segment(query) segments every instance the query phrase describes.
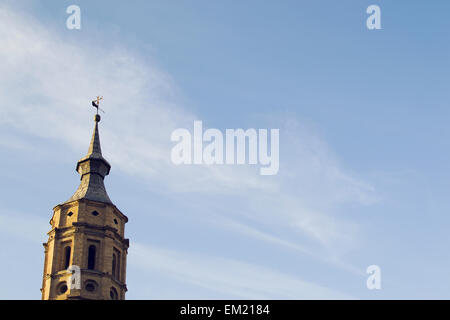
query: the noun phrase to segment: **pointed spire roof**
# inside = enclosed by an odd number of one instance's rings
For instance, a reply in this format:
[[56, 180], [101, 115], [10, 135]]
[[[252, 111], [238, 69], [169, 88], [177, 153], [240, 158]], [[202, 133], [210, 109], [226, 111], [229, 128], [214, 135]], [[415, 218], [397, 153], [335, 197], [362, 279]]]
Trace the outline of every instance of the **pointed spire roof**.
[[103, 158], [101, 150], [100, 140], [98, 126], [98, 122], [100, 122], [100, 115], [96, 114], [94, 118], [95, 124], [94, 129], [89, 147], [87, 155], [78, 161], [76, 171], [80, 173], [79, 168], [80, 164], [81, 164], [89, 159], [94, 159], [103, 161], [108, 168], [107, 172], [104, 176], [108, 174], [109, 174], [110, 164]]
[[[100, 120], [100, 116], [96, 115], [94, 119], [95, 123], [94, 130], [91, 140], [87, 155], [88, 156], [93, 155], [100, 156], [100, 158], [102, 154], [101, 152], [101, 148], [99, 134], [98, 127], [98, 123]], [[97, 121], [97, 116], [98, 116], [98, 120]]]
[[101, 150], [100, 140], [98, 126], [98, 122], [100, 122], [100, 115], [96, 114], [94, 118], [95, 124], [93, 133], [87, 155], [77, 162], [76, 171], [81, 175], [81, 181], [80, 185], [74, 194], [67, 202], [84, 199], [106, 203], [112, 203], [106, 191], [104, 184], [104, 177], [109, 174], [111, 167], [107, 160], [103, 158]]

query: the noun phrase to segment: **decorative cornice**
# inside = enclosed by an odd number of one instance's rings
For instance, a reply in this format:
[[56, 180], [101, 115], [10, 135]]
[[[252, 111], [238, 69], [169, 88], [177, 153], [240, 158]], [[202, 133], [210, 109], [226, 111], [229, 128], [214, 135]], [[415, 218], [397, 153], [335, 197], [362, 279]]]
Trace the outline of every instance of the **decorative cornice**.
[[[52, 229], [49, 233], [50, 234], [51, 232], [55, 234], [55, 239], [59, 239], [63, 238], [67, 236], [71, 236], [73, 234], [68, 234], [63, 236], [64, 233], [72, 231], [74, 233], [80, 232], [85, 234], [89, 234], [110, 238], [116, 240], [122, 244], [125, 250], [129, 248], [129, 240], [123, 237], [118, 233], [117, 229], [110, 226], [104, 226], [92, 224], [85, 222], [73, 222], [71, 226], [60, 228], [56, 228]], [[113, 236], [108, 235], [105, 231], [112, 232]]]

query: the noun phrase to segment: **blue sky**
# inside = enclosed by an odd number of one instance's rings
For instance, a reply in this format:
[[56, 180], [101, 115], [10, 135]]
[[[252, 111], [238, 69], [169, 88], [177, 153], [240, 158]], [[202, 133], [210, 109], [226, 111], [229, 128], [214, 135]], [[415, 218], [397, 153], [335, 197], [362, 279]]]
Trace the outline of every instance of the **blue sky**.
[[[43, 248], [53, 207], [71, 197], [80, 179], [73, 168], [87, 150], [93, 125], [90, 99], [101, 93], [105, 98], [100, 132], [103, 154], [113, 167], [105, 182], [110, 198], [129, 218], [126, 233], [130, 241], [127, 273], [128, 299], [203, 298], [362, 298], [450, 298], [448, 235], [450, 196], [448, 83], [449, 63], [449, 1], [409, 1], [137, 1], [131, 2], [73, 1], [5, 1], [0, 6], [0, 233], [0, 270], [4, 277], [0, 290], [0, 298], [39, 299], [44, 256]], [[260, 176], [256, 166], [174, 166], [170, 161], [170, 132], [181, 127], [192, 129], [194, 119], [211, 128], [280, 128], [280, 170], [276, 176]], [[382, 31], [366, 29], [366, 8], [373, 3], [381, 7]], [[66, 7], [72, 4], [81, 6], [82, 30], [66, 29]], [[381, 266], [382, 290], [366, 289], [366, 268], [373, 264]]]

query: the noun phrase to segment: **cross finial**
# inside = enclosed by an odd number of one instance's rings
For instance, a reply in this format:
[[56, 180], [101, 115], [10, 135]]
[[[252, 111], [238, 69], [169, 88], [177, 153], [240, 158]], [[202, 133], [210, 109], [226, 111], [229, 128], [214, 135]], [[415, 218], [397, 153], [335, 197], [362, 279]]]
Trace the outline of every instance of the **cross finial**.
[[103, 97], [101, 96], [97, 96], [97, 99], [95, 100], [97, 105], [99, 105], [101, 99], [102, 101]]
[[94, 106], [97, 110], [97, 116], [99, 110], [103, 112], [104, 114], [105, 112], [100, 108], [99, 107], [100, 100], [104, 99], [103, 98], [102, 96], [96, 96], [98, 97], [94, 100], [92, 102], [93, 108]]

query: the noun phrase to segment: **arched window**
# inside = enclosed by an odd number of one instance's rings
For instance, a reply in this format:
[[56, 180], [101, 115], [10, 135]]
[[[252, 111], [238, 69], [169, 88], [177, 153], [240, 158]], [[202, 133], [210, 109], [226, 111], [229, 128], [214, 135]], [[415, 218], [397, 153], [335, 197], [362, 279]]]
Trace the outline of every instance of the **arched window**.
[[112, 264], [112, 274], [113, 278], [119, 280], [120, 282], [120, 251], [115, 248], [113, 249]]
[[118, 253], [117, 256], [116, 274], [116, 279], [120, 281], [120, 253]]
[[118, 295], [117, 290], [113, 287], [111, 287], [110, 292], [110, 297], [112, 300], [116, 300], [118, 299]]
[[113, 254], [112, 263], [112, 274], [113, 278], [116, 278], [116, 267], [117, 259], [116, 254]]
[[95, 269], [96, 257], [96, 246], [94, 245], [90, 245], [88, 249], [88, 269], [94, 270]]
[[70, 246], [66, 246], [64, 250], [64, 269], [67, 269], [69, 267], [70, 263], [71, 252], [71, 248]]

